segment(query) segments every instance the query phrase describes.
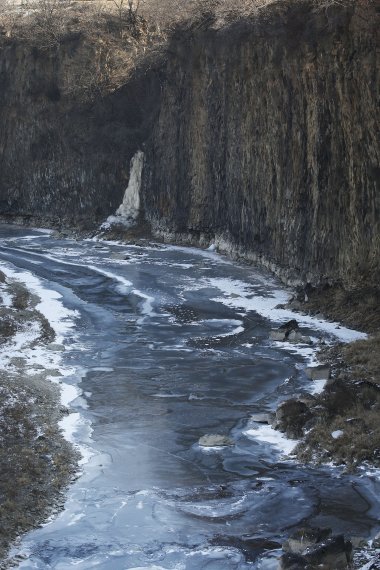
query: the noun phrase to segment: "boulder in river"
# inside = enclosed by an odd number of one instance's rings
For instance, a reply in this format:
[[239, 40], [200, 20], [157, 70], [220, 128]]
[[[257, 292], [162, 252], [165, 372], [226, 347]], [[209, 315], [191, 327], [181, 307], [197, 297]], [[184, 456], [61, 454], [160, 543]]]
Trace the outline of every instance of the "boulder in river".
[[[314, 544], [312, 542], [302, 553], [290, 551], [283, 555], [280, 560], [280, 570], [298, 570], [320, 568], [326, 570], [341, 570], [346, 569], [350, 566], [352, 559], [352, 545], [350, 541], [346, 540], [343, 535], [338, 535], [323, 539]], [[302, 547], [302, 542], [295, 539], [292, 545], [297, 550]], [[310, 540], [317, 539], [319, 528], [315, 533], [311, 531]], [[290, 541], [287, 540], [286, 547], [290, 548]], [[320, 531], [322, 536], [324, 532], [328, 532], [329, 528], [324, 531]]]
[[288, 540], [282, 545], [283, 550], [287, 552], [291, 552], [297, 554], [303, 554], [308, 548], [312, 547], [316, 544], [328, 538], [331, 534], [331, 528], [325, 528], [324, 529], [318, 528], [300, 528], [290, 536]]
[[298, 323], [294, 318], [282, 325], [277, 329], [272, 330], [269, 335], [271, 340], [282, 342], [289, 341], [287, 342], [301, 343], [312, 344], [310, 337], [304, 336], [301, 332]]
[[267, 424], [271, 424], [273, 420], [274, 416], [273, 414], [269, 413], [253, 413], [251, 416], [251, 420], [258, 423]]
[[234, 441], [227, 436], [216, 434], [206, 434], [199, 439], [199, 445], [203, 447], [210, 447], [229, 446], [234, 445]]
[[299, 330], [299, 326], [297, 321], [294, 319], [291, 320], [283, 324], [278, 329], [284, 331], [288, 336], [292, 330], [293, 331]]
[[286, 339], [286, 335], [284, 331], [278, 330], [273, 330], [271, 331], [270, 332], [270, 339], [275, 341], [284, 342]]
[[333, 570], [343, 570], [350, 566], [352, 559], [352, 545], [350, 541], [346, 541], [343, 535], [336, 535], [318, 544], [313, 548], [309, 549], [304, 556], [309, 563], [313, 566], [322, 567]]

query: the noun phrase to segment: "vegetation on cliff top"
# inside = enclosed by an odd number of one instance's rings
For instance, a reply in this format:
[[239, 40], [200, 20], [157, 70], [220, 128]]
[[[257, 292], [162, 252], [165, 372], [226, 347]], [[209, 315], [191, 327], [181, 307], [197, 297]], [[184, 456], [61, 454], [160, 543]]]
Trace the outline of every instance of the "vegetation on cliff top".
[[184, 32], [201, 28], [221, 29], [234, 22], [259, 17], [270, 18], [271, 9], [284, 9], [297, 3], [311, 5], [317, 10], [327, 10], [332, 7], [345, 5], [360, 6], [365, 21], [365, 8], [374, 0], [235, 0], [160, 0], [94, 0], [87, 2], [79, 0], [0, 0], [0, 39], [9, 42], [13, 40], [22, 41], [37, 53], [37, 50], [54, 53], [59, 46], [70, 44], [75, 52], [77, 42], [87, 46], [87, 57], [82, 55], [80, 63], [67, 69], [66, 91], [80, 93], [84, 99], [92, 99], [119, 88], [139, 66], [148, 67], [165, 57], [165, 51], [169, 44], [168, 40], [174, 32]]

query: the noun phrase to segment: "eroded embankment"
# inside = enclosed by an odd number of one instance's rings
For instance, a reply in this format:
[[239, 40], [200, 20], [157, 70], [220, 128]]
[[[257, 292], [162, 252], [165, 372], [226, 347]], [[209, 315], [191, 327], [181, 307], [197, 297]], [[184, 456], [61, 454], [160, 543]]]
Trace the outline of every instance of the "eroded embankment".
[[59, 361], [59, 352], [62, 347], [54, 343], [56, 335], [45, 316], [38, 309], [41, 300], [25, 288], [20, 281], [7, 277], [0, 271], [0, 355], [1, 359], [0, 382], [0, 462], [1, 466], [0, 485], [0, 562], [4, 557], [10, 544], [22, 533], [39, 525], [51, 514], [61, 507], [64, 489], [73, 478], [77, 468], [78, 454], [63, 436], [58, 423], [69, 411], [60, 404], [60, 388], [50, 380], [60, 378]]

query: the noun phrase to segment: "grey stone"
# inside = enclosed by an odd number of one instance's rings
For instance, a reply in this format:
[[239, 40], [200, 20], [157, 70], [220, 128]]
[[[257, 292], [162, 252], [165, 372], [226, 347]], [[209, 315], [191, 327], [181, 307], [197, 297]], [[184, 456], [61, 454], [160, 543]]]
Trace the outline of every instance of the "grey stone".
[[61, 377], [63, 373], [56, 369], [50, 369], [48, 370], [47, 371], [48, 375], [52, 377]]
[[284, 543], [282, 547], [284, 551], [291, 552], [295, 554], [303, 554], [307, 549], [328, 538], [331, 534], [331, 529], [329, 528], [324, 529], [316, 528], [301, 528], [291, 535], [288, 540]]
[[333, 439], [338, 439], [344, 435], [344, 431], [342, 430], [336, 430], [332, 432], [331, 431], [331, 435]]
[[313, 548], [307, 550], [304, 556], [311, 565], [320, 566], [324, 566], [330, 569], [339, 570], [347, 569], [352, 560], [352, 545], [350, 541], [346, 541], [343, 535], [338, 535], [330, 538], [317, 545]]
[[[11, 359], [10, 357], [9, 363], [14, 366], [21, 367], [25, 366], [26, 362], [27, 362], [25, 358], [21, 357], [12, 357]], [[39, 365], [35, 365], [36, 369], [38, 367], [44, 368], [43, 367]]]
[[305, 372], [308, 377], [312, 380], [328, 380], [330, 376], [330, 367], [326, 365], [317, 365], [319, 366], [310, 367], [305, 369]]
[[115, 259], [126, 260], [130, 259], [130, 256], [124, 253], [118, 252], [114, 252], [111, 254], [111, 258]]
[[278, 341], [282, 342], [286, 340], [286, 336], [284, 331], [277, 330], [273, 330], [271, 331], [269, 336], [271, 340]]
[[302, 342], [304, 337], [303, 336], [299, 331], [293, 330], [292, 330], [287, 337], [289, 341], [294, 342]]
[[[352, 559], [352, 545], [350, 541], [346, 541], [343, 535], [338, 535], [327, 539], [310, 546], [304, 550], [302, 554], [290, 551], [283, 555], [280, 560], [280, 569], [285, 570], [303, 570], [315, 568], [322, 568], [326, 570], [345, 570], [350, 566]], [[296, 540], [294, 546], [301, 547]]]
[[199, 439], [199, 445], [205, 447], [210, 447], [229, 446], [234, 445], [234, 441], [229, 437], [217, 434], [206, 434]]
[[289, 552], [281, 556], [279, 563], [279, 570], [306, 570], [308, 566], [307, 562], [303, 556]]
[[251, 415], [251, 420], [252, 420], [258, 423], [271, 424], [271, 423], [273, 419], [273, 414], [267, 413], [255, 413]]

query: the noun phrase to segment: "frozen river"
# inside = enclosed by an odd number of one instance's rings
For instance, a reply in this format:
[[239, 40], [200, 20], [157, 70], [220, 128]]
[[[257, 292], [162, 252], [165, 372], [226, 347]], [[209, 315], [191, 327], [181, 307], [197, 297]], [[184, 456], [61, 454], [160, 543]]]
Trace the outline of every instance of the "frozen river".
[[[124, 245], [86, 240], [55, 239], [46, 232], [1, 225], [0, 260], [15, 274], [32, 274], [42, 289], [57, 292], [62, 306], [74, 321], [63, 337], [62, 365], [72, 372], [63, 379], [74, 398], [66, 429], [85, 452], [81, 475], [68, 492], [65, 510], [47, 525], [26, 535], [17, 551], [27, 557], [19, 568], [129, 570], [144, 568], [154, 570], [244, 570], [250, 568], [275, 569], [281, 543], [298, 525], [332, 526], [333, 531], [368, 537], [379, 516], [379, 484], [372, 477], [344, 475], [337, 469], [304, 467], [283, 454], [292, 450], [287, 441], [251, 420], [252, 413], [274, 410], [278, 402], [312, 388], [303, 371], [314, 352], [309, 348], [270, 342], [269, 331], [292, 317], [286, 310], [274, 308], [288, 296], [275, 279], [251, 266], [239, 265], [212, 252], [157, 244]], [[305, 316], [301, 321], [304, 332], [317, 339], [350, 338], [354, 333]], [[229, 436], [235, 445], [222, 448], [201, 448], [197, 440], [209, 433]]]

